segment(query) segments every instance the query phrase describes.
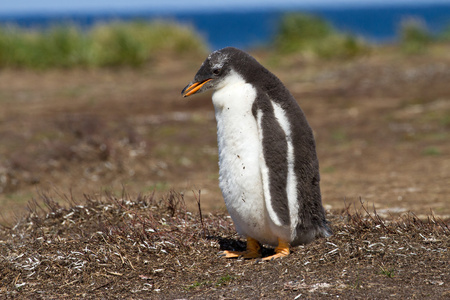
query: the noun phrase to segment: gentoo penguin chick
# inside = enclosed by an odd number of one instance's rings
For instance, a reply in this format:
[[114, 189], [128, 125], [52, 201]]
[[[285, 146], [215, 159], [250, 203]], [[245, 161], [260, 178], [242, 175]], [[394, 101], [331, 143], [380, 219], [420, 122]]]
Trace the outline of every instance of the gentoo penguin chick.
[[238, 233], [247, 237], [247, 250], [243, 252], [233, 251], [222, 251], [221, 255], [230, 258], [236, 257], [253, 258], [261, 257], [260, 243], [276, 246], [274, 255], [263, 258], [267, 260], [287, 256], [290, 252], [289, 247], [309, 243], [317, 237], [331, 235], [321, 200], [319, 166], [315, 148], [315, 142], [312, 131], [301, 109], [294, 98], [280, 80], [255, 60], [252, 56], [236, 48], [228, 47], [210, 54], [201, 66], [193, 81], [183, 89], [182, 94], [185, 97], [211, 89], [214, 90], [212, 97], [217, 125], [219, 160], [219, 184], [229, 213], [232, 218]]

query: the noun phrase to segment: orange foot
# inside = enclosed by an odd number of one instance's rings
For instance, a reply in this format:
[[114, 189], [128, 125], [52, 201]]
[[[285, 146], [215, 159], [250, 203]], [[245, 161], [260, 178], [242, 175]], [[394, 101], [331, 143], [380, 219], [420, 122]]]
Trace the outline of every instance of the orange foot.
[[279, 258], [284, 257], [290, 254], [289, 245], [289, 243], [280, 239], [278, 239], [278, 245], [275, 249], [275, 254], [267, 257], [264, 257], [262, 260], [266, 261], [271, 260], [269, 261]]
[[261, 256], [261, 247], [258, 241], [248, 236], [247, 241], [247, 247], [246, 251], [232, 251], [226, 250], [218, 253], [220, 257], [231, 258], [237, 258], [241, 257], [245, 259], [260, 258]]

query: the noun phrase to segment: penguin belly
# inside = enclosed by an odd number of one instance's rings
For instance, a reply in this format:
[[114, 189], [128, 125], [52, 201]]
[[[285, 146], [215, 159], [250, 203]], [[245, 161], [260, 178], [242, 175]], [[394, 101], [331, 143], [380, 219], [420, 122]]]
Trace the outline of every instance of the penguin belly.
[[219, 157], [219, 183], [227, 209], [235, 225], [237, 232], [242, 235], [251, 237], [265, 244], [277, 245], [278, 241], [277, 236], [272, 232], [264, 198], [264, 193], [260, 167], [260, 156], [262, 155], [261, 142], [259, 137], [257, 123], [252, 113], [252, 106], [256, 95], [256, 91], [253, 86], [237, 79], [235, 84], [228, 84], [221, 89], [216, 90], [213, 96], [217, 126]]

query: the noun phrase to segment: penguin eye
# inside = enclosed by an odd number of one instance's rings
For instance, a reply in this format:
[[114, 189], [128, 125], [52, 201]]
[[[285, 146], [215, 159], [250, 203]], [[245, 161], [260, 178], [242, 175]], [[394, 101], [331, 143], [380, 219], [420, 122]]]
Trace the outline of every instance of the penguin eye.
[[221, 70], [219, 67], [218, 69], [214, 69], [213, 72], [214, 75], [219, 75], [221, 71]]

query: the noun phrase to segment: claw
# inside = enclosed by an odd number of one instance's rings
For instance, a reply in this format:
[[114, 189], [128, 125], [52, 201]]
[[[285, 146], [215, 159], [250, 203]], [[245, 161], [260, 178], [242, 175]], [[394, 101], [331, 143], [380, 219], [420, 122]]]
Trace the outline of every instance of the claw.
[[260, 261], [270, 261], [290, 255], [290, 248], [289, 243], [283, 240], [278, 239], [278, 245], [275, 249], [275, 254], [267, 257], [261, 258], [261, 247], [258, 241], [248, 236], [247, 241], [247, 249], [244, 251], [233, 251], [227, 250], [218, 252], [218, 257], [233, 258], [239, 258], [250, 259], [257, 258], [256, 263]]
[[230, 251], [228, 250], [222, 251], [218, 253], [219, 257], [232, 258], [245, 258], [243, 259], [260, 258], [261, 256], [261, 247], [258, 241], [248, 236], [247, 241], [247, 249], [244, 251]]
[[275, 249], [275, 254], [271, 256], [265, 257], [261, 260], [268, 261], [272, 261], [275, 259], [284, 257], [290, 254], [289, 245], [289, 243], [284, 241], [280, 239], [278, 239], [278, 245]]
[[223, 251], [219, 251], [221, 252], [218, 252], [218, 256], [221, 257], [227, 256], [225, 255], [227, 254]]
[[220, 256], [222, 257], [229, 258], [242, 258], [246, 259], [257, 258], [261, 257], [261, 253], [248, 250], [244, 251], [224, 251], [224, 255]]

